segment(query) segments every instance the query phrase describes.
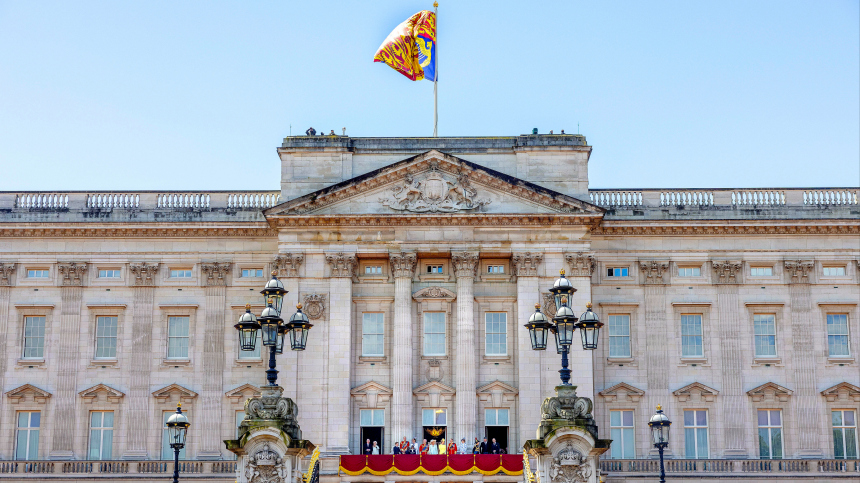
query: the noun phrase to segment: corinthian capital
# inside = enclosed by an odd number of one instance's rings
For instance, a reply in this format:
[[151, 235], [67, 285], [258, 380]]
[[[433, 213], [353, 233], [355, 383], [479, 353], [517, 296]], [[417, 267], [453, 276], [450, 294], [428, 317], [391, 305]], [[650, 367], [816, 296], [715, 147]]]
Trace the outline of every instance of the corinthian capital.
[[711, 264], [717, 278], [716, 283], [723, 284], [733, 284], [740, 283], [737, 276], [741, 271], [742, 263], [738, 261], [712, 261]]
[[205, 263], [201, 264], [201, 269], [204, 275], [203, 280], [203, 286], [226, 286], [226, 280], [225, 276], [228, 272], [229, 268], [231, 264], [228, 262], [213, 262], [211, 263]]
[[83, 276], [87, 269], [87, 263], [69, 262], [67, 263], [58, 263], [58, 270], [62, 278], [62, 286], [84, 286], [84, 280]]
[[814, 261], [804, 261], [800, 260], [792, 261], [786, 260], [784, 264], [787, 274], [790, 276], [789, 283], [809, 283], [809, 275], [812, 271], [814, 266]]
[[0, 263], [0, 286], [12, 286], [12, 273], [15, 269], [15, 263]]
[[326, 255], [325, 260], [331, 265], [331, 277], [345, 277], [354, 278], [356, 275], [357, 260], [355, 256], [347, 254], [341, 252], [333, 255]]
[[477, 270], [479, 261], [479, 257], [478, 253], [460, 252], [456, 253], [452, 253], [452, 262], [457, 278], [464, 277], [475, 277]]
[[591, 276], [594, 272], [596, 263], [593, 255], [585, 252], [577, 252], [575, 253], [569, 253], [564, 255], [564, 259], [568, 264], [570, 268], [570, 276]]
[[134, 286], [154, 286], [154, 276], [157, 272], [159, 268], [159, 263], [150, 263], [142, 262], [140, 263], [133, 263], [129, 265], [129, 269], [134, 276]]
[[417, 255], [412, 253], [399, 252], [401, 253], [390, 253], [389, 256], [392, 274], [396, 278], [413, 278], [417, 260]]
[[538, 276], [537, 269], [543, 259], [543, 254], [537, 253], [526, 252], [524, 253], [515, 253], [512, 257], [512, 262], [514, 269], [514, 275], [519, 277], [530, 276]]
[[644, 284], [663, 284], [663, 275], [666, 270], [668, 270], [669, 264], [668, 262], [653, 261], [641, 261], [639, 265], [640, 270], [645, 276]]
[[304, 255], [300, 253], [295, 254], [291, 253], [283, 253], [276, 256], [273, 261], [273, 269], [277, 271], [279, 277], [298, 277], [298, 272], [300, 267], [304, 260]]

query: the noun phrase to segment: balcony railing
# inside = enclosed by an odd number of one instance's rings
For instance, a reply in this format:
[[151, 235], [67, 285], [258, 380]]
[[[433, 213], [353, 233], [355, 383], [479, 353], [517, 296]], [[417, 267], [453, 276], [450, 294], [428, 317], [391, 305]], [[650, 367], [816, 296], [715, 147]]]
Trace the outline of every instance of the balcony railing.
[[[667, 459], [664, 463], [666, 473], [683, 473], [701, 475], [714, 474], [765, 473], [769, 474], [792, 473], [826, 473], [836, 475], [855, 475], [860, 479], [860, 460], [809, 459], [757, 460], [692, 459]], [[659, 460], [651, 459], [602, 459], [601, 464], [601, 471], [609, 473], [630, 473], [653, 474], [659, 473]]]
[[777, 207], [782, 206], [815, 206], [856, 205], [860, 204], [860, 188], [806, 188], [784, 189], [730, 189], [633, 189], [629, 190], [611, 189], [601, 189], [589, 190], [589, 196], [592, 203], [602, 207], [612, 208], [616, 207], [623, 208], [685, 206]]
[[[168, 474], [173, 472], [173, 461], [113, 461], [0, 461], [0, 479], [11, 478], [8, 474], [53, 474], [60, 475], [111, 474], [115, 475], [126, 474]], [[180, 472], [185, 474], [218, 475], [235, 473], [237, 463], [233, 461], [179, 461]]]
[[281, 202], [280, 191], [212, 191], [188, 192], [184, 191], [172, 192], [140, 191], [138, 192], [0, 192], [0, 209], [9, 209], [21, 211], [53, 211], [57, 212], [71, 210], [93, 211], [102, 210], [153, 210], [176, 211], [204, 211], [214, 209], [223, 209], [241, 211], [261, 210], [275, 206]]

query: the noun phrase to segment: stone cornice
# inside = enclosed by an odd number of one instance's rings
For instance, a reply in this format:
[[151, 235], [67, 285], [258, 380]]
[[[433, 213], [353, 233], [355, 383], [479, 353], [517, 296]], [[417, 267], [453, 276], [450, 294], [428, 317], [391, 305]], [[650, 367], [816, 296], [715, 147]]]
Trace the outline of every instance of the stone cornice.
[[191, 225], [167, 226], [163, 225], [155, 226], [112, 224], [106, 225], [90, 224], [58, 225], [50, 224], [17, 226], [13, 224], [5, 224], [0, 227], [0, 237], [38, 237], [42, 238], [49, 237], [67, 238], [72, 237], [96, 237], [111, 238], [116, 237], [139, 238], [237, 237], [277, 237], [278, 233], [269, 227], [255, 223], [243, 226], [214, 226], [210, 225], [196, 226]]
[[855, 220], [813, 220], [782, 221], [738, 220], [731, 222], [721, 222], [689, 220], [679, 226], [675, 220], [671, 224], [658, 221], [651, 221], [639, 223], [621, 222], [602, 220], [599, 226], [595, 226], [592, 230], [592, 235], [601, 236], [692, 236], [759, 235], [795, 235], [799, 234], [818, 235], [845, 235], [860, 234], [860, 224]]
[[595, 227], [600, 219], [600, 215], [583, 214], [579, 215], [563, 214], [486, 214], [482, 213], [468, 214], [399, 214], [342, 215], [319, 215], [276, 217], [271, 218], [270, 222], [273, 228], [301, 227], [350, 226], [364, 227], [397, 226], [508, 226], [525, 225], [530, 226], [547, 225], [580, 226], [584, 225]]

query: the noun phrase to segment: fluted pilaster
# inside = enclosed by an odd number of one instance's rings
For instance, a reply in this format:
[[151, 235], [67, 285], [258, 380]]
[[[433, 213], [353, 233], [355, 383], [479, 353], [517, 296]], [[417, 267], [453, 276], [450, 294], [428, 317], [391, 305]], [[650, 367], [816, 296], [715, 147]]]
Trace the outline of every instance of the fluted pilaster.
[[126, 459], [147, 459], [146, 439], [140, 436], [149, 432], [151, 427], [150, 407], [152, 362], [151, 358], [152, 342], [152, 332], [155, 288], [153, 284], [153, 276], [158, 270], [158, 264], [149, 264], [144, 263], [130, 265], [133, 274], [144, 274], [137, 277], [133, 290], [133, 316], [131, 320], [131, 335], [130, 358], [127, 401], [128, 407], [128, 417], [125, 428], [126, 449], [122, 457]]
[[464, 437], [468, 441], [472, 441], [476, 431], [477, 401], [476, 390], [476, 370], [474, 334], [475, 329], [474, 312], [474, 280], [479, 260], [477, 253], [453, 253], [452, 262], [457, 279], [457, 332], [456, 365], [456, 441]]
[[538, 268], [543, 259], [542, 253], [515, 253], [511, 259], [517, 280], [517, 365], [519, 397], [518, 416], [520, 430], [517, 435], [512, 435], [512, 440], [509, 444], [509, 448], [519, 448], [526, 440], [534, 439], [536, 429], [540, 424], [541, 413], [540, 408], [544, 395], [541, 384], [541, 352], [532, 350], [527, 330], [520, 325], [522, 321], [527, 321], [534, 311], [534, 304], [540, 302], [540, 290], [538, 274]]
[[329, 303], [329, 338], [327, 414], [327, 421], [325, 450], [326, 454], [349, 454], [349, 424], [351, 355], [352, 305], [352, 278], [356, 276], [357, 261], [355, 255], [339, 253], [334, 255], [327, 255], [326, 260], [331, 268]]
[[201, 267], [204, 276], [202, 280], [204, 285], [205, 301], [205, 315], [203, 357], [202, 411], [201, 428], [202, 439], [200, 449], [197, 455], [198, 459], [221, 459], [220, 424], [223, 401], [223, 376], [225, 368], [225, 334], [224, 329], [227, 325], [225, 318], [226, 302], [226, 275], [229, 271], [230, 263], [204, 263]]
[[412, 367], [412, 302], [411, 289], [417, 258], [414, 253], [391, 253], [390, 258], [391, 270], [394, 277], [395, 287], [394, 320], [394, 332], [391, 369], [392, 377], [392, 396], [391, 411], [392, 441], [400, 441], [403, 436], [412, 437], [412, 393], [413, 385], [412, 376], [413, 372]]

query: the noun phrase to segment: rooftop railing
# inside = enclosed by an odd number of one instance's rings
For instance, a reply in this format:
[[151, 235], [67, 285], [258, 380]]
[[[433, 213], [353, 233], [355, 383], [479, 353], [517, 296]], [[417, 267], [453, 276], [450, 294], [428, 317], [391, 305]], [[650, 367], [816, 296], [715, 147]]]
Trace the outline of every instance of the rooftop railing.
[[629, 190], [607, 189], [588, 190], [591, 202], [602, 207], [622, 208], [684, 206], [778, 207], [783, 206], [815, 206], [856, 205], [860, 204], [860, 188], [808, 188], [774, 189], [770, 188], [756, 189], [633, 189]]
[[281, 202], [280, 191], [178, 191], [174, 192], [141, 191], [137, 192], [0, 192], [0, 209], [7, 209], [31, 211], [102, 210], [162, 210], [171, 211], [225, 209], [241, 211], [261, 210], [275, 206]]

